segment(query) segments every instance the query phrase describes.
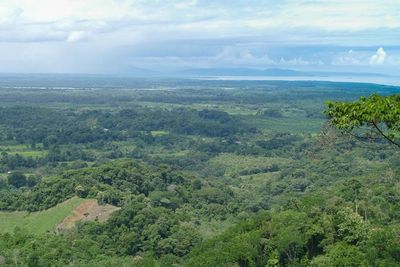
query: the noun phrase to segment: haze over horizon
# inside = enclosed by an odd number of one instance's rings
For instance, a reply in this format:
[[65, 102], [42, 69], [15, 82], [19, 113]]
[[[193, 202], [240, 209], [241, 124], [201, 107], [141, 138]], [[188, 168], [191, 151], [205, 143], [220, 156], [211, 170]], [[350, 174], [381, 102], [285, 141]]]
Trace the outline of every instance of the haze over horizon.
[[187, 69], [200, 68], [252, 68], [256, 69], [279, 68], [309, 71], [373, 72], [395, 75], [400, 69], [400, 2], [395, 0], [367, 1], [324, 0], [318, 1], [305, 0], [265, 1], [216, 1], [192, 0], [188, 1], [168, 0], [164, 1], [122, 0], [53, 1], [47, 0], [3, 0], [0, 4], [0, 72], [27, 73], [84, 73], [129, 74], [138, 69], [172, 72]]

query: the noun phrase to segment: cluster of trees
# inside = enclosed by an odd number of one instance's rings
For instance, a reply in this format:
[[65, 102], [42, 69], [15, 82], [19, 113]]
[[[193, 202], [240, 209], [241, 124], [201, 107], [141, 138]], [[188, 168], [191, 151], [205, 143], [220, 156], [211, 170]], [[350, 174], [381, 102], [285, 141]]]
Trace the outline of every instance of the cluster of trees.
[[4, 172], [7, 170], [13, 170], [19, 168], [34, 168], [38, 166], [38, 159], [33, 158], [32, 156], [26, 157], [22, 156], [18, 153], [14, 154], [9, 154], [6, 152], [2, 152], [1, 156], [0, 157], [0, 169]]
[[397, 237], [400, 232], [399, 226], [379, 226], [373, 225], [349, 208], [337, 207], [330, 207], [334, 209], [324, 212], [314, 210], [307, 212], [291, 210], [273, 213], [261, 214], [229, 230], [225, 233], [204, 243], [189, 254], [186, 266], [231, 266], [236, 264], [240, 266], [357, 266], [397, 266], [400, 260], [400, 243]]
[[35, 186], [40, 180], [40, 177], [35, 175], [29, 175], [28, 177], [24, 174], [20, 172], [13, 172], [9, 174], [8, 173], [7, 181], [8, 185], [18, 188], [26, 186], [31, 187]]
[[130, 137], [136, 137], [152, 131], [165, 131], [178, 134], [191, 135], [199, 135], [213, 137], [221, 137], [243, 132], [255, 132], [254, 128], [248, 127], [237, 118], [229, 115], [225, 112], [212, 110], [203, 110], [199, 111], [185, 108], [178, 108], [170, 110], [145, 108], [127, 109], [116, 112], [98, 111], [74, 112], [56, 111], [44, 108], [20, 107], [0, 108], [0, 120], [1, 124], [0, 141], [15, 141], [19, 143], [35, 145], [41, 143], [47, 148], [53, 145], [66, 144], [88, 143], [98, 141], [110, 141], [125, 140]]

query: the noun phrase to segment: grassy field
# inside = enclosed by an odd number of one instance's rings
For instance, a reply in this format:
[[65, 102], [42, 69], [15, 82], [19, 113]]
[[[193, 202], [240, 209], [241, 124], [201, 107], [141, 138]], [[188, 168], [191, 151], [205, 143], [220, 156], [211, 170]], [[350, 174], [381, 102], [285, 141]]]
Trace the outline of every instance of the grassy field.
[[34, 157], [32, 158], [38, 157], [42, 157], [46, 155], [47, 151], [47, 150], [40, 149], [40, 147], [37, 148], [39, 149], [31, 149], [29, 146], [25, 145], [17, 144], [19, 145], [0, 145], [0, 151], [4, 151], [11, 155], [19, 154], [19, 155], [27, 157]]
[[70, 214], [75, 208], [84, 202], [89, 200], [74, 197], [54, 207], [44, 211], [31, 213], [25, 212], [0, 212], [0, 233], [12, 232], [16, 226], [25, 229], [31, 233], [43, 233], [54, 230], [56, 226], [62, 222], [64, 218]]
[[273, 158], [258, 156], [243, 156], [229, 153], [225, 153], [211, 159], [210, 162], [212, 166], [219, 166], [224, 168], [226, 176], [238, 175], [240, 171], [247, 170], [255, 168], [269, 167], [273, 164], [284, 165], [290, 161], [288, 159], [275, 157]]

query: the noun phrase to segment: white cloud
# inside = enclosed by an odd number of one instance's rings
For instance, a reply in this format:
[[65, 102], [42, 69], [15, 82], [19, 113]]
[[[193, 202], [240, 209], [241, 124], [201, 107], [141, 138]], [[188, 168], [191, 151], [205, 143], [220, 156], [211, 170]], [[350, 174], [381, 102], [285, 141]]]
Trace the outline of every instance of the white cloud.
[[[400, 2], [396, 0], [272, 0], [238, 1], [217, 0], [213, 1], [187, 0], [15, 0], [0, 0], [0, 45], [6, 45], [7, 49], [0, 50], [0, 60], [7, 57], [7, 62], [11, 63], [10, 53], [21, 54], [21, 51], [30, 51], [31, 47], [37, 48], [30, 57], [18, 58], [22, 70], [28, 61], [34, 66], [41, 64], [51, 72], [51, 59], [45, 67], [41, 59], [41, 48], [44, 55], [50, 49], [54, 58], [57, 54], [57, 63], [70, 52], [68, 60], [72, 71], [84, 61], [88, 62], [86, 71], [90, 71], [90, 62], [100, 68], [102, 63], [106, 69], [111, 65], [100, 60], [106, 52], [110, 55], [109, 61], [122, 67], [132, 62], [132, 58], [140, 59], [139, 66], [148, 63], [156, 67], [162, 64], [189, 66], [195, 65], [210, 66], [234, 65], [254, 67], [275, 66], [298, 66], [306, 68], [323, 65], [348, 66], [353, 67], [382, 65], [386, 67], [399, 64], [399, 52], [394, 47], [399, 46], [398, 34], [400, 27]], [[376, 53], [367, 47], [387, 46], [391, 45], [390, 58], [382, 47]], [[338, 53], [344, 44], [355, 49]], [[307, 47], [321, 48], [318, 53]], [[269, 51], [270, 46], [280, 47]], [[259, 43], [258, 48], [251, 45], [255, 43]], [[332, 47], [336, 47], [334, 51], [327, 51]], [[167, 42], [175, 44], [166, 47]]]
[[[274, 1], [270, 0], [248, 3], [239, 1], [226, 4], [226, 1], [167, 0], [162, 1], [154, 0], [58, 0], [0, 0], [0, 25], [19, 27], [22, 31], [28, 33], [34, 27], [39, 27], [47, 31], [60, 31], [64, 27], [69, 26], [67, 35], [72, 31], [81, 31], [92, 32], [99, 35], [111, 31], [117, 31], [124, 26], [134, 31], [150, 32], [156, 29], [171, 38], [183, 35], [190, 38], [196, 38], [200, 33], [204, 38], [255, 35], [263, 35], [267, 31], [276, 33], [276, 38], [283, 30], [299, 34], [302, 42], [310, 36], [301, 37], [301, 33], [307, 33], [307, 29], [317, 29], [316, 36], [322, 32], [337, 31], [349, 33], [354, 37], [354, 31], [360, 31], [374, 29], [395, 29], [400, 27], [400, 2], [391, 0], [322, 0], [318, 1], [296, 0]], [[148, 38], [155, 37], [150, 34]], [[167, 33], [173, 33], [172, 37]]]
[[362, 62], [365, 61], [363, 53], [357, 52], [352, 49], [351, 48], [348, 52], [342, 55], [335, 57], [332, 63], [334, 65], [361, 65], [365, 64]]
[[88, 34], [87, 32], [83, 31], [72, 31], [68, 36], [66, 40], [68, 42], [76, 42], [84, 40], [87, 40], [89, 35]]
[[298, 0], [293, 1], [287, 1], [285, 7], [277, 18], [285, 24], [289, 24], [293, 27], [308, 27], [324, 29], [328, 31], [343, 31], [347, 32], [372, 29], [387, 28], [396, 28], [400, 27], [400, 18], [398, 14], [400, 10], [400, 3], [395, 0], [331, 0], [320, 0], [316, 1]]
[[382, 48], [382, 47], [378, 49], [374, 55], [370, 57], [369, 63], [372, 65], [380, 65], [384, 63], [387, 55], [386, 51]]
[[393, 65], [397, 65], [392, 62], [387, 62], [387, 54], [383, 47], [379, 47], [376, 51], [371, 57], [371, 51], [365, 51], [365, 49], [358, 51], [351, 49], [346, 53], [337, 55], [333, 58], [332, 63], [333, 65], [352, 66], [375, 66], [385, 64], [387, 63]]

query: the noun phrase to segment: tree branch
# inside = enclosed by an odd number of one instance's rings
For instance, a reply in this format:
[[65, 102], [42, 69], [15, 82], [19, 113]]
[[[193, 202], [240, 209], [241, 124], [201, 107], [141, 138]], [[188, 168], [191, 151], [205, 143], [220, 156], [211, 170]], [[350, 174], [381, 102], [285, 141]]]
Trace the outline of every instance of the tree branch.
[[400, 148], [400, 144], [396, 142], [387, 136], [377, 125], [373, 120], [371, 123], [374, 127], [379, 133], [381, 135], [392, 144]]

